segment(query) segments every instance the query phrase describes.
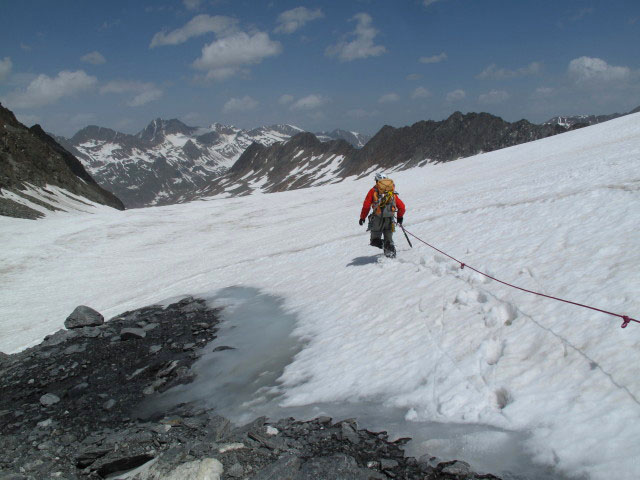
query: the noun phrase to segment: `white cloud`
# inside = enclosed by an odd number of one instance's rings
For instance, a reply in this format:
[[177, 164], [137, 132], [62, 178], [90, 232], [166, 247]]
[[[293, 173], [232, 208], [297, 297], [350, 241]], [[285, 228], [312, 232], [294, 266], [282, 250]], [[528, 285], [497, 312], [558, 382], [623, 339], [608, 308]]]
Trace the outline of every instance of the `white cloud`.
[[25, 51], [31, 51], [32, 49], [32, 47], [28, 45], [21, 42], [20, 44], [20, 48]]
[[290, 108], [293, 110], [310, 110], [318, 108], [328, 103], [329, 99], [324, 96], [316, 94], [311, 94], [296, 101]]
[[524, 76], [540, 74], [542, 67], [542, 63], [538, 62], [533, 62], [526, 66], [516, 70], [512, 70], [503, 68], [497, 68], [496, 64], [492, 64], [485, 68], [481, 73], [475, 77], [479, 79], [494, 79], [499, 80], [510, 79]]
[[378, 100], [378, 103], [392, 103], [397, 101], [400, 99], [399, 95], [393, 92], [392, 92], [381, 96]]
[[241, 98], [232, 98], [228, 100], [225, 104], [223, 108], [223, 112], [227, 113], [232, 112], [244, 112], [249, 111], [254, 109], [258, 106], [258, 102], [249, 96], [245, 96]]
[[189, 10], [195, 10], [199, 8], [202, 0], [183, 0], [183, 3], [185, 7]]
[[293, 102], [294, 98], [292, 95], [287, 94], [283, 94], [278, 100], [278, 103], [284, 105], [291, 104], [289, 103]]
[[100, 94], [115, 93], [138, 92], [144, 90], [146, 86], [154, 86], [150, 83], [146, 83], [131, 81], [111, 81], [104, 85], [100, 89]]
[[115, 94], [132, 93], [136, 94], [131, 99], [126, 102], [126, 106], [135, 107], [141, 106], [156, 100], [162, 97], [164, 93], [163, 90], [158, 87], [153, 83], [149, 82], [148, 83], [132, 81], [112, 81], [101, 87], [100, 94], [117, 93]]
[[372, 25], [372, 17], [365, 13], [360, 13], [351, 18], [357, 22], [355, 30], [348, 35], [355, 37], [350, 41], [343, 41], [331, 46], [327, 47], [325, 54], [330, 57], [337, 56], [342, 61], [353, 61], [351, 60], [366, 58], [370, 56], [378, 56], [386, 53], [386, 48], [381, 45], [374, 45], [374, 39], [378, 32]]
[[13, 66], [11, 59], [8, 57], [3, 58], [5, 59], [0, 60], [0, 81], [7, 77], [10, 73], [12, 69], [12, 64]]
[[185, 42], [191, 38], [209, 33], [214, 33], [217, 35], [228, 35], [235, 31], [237, 23], [235, 19], [223, 16], [211, 16], [203, 14], [195, 17], [182, 27], [168, 33], [164, 32], [159, 32], [154, 35], [150, 44], [150, 48], [167, 45], [177, 45]]
[[421, 74], [413, 73], [415, 74], [411, 74], [407, 75], [406, 80], [414, 81], [422, 78], [422, 76]]
[[201, 56], [193, 64], [194, 68], [207, 71], [207, 79], [223, 80], [237, 74], [243, 66], [260, 63], [264, 58], [281, 54], [282, 46], [279, 42], [271, 40], [266, 32], [257, 32], [250, 35], [244, 32], [240, 32], [217, 40], [203, 47]]
[[320, 9], [312, 10], [305, 7], [298, 7], [287, 11], [280, 14], [277, 19], [278, 25], [274, 31], [277, 33], [281, 33], [290, 34], [302, 27], [308, 22], [324, 17], [324, 15]]
[[423, 87], [418, 87], [412, 92], [411, 97], [413, 99], [421, 99], [430, 97], [432, 95], [430, 91], [427, 89]]
[[426, 8], [427, 7], [437, 2], [439, 0], [423, 0], [423, 4]]
[[151, 88], [153, 89], [146, 90], [138, 94], [134, 98], [127, 102], [127, 105], [131, 107], [136, 107], [141, 106], [156, 100], [162, 97], [163, 91], [157, 88]]
[[420, 57], [419, 62], [427, 64], [438, 63], [448, 58], [446, 53], [442, 52], [441, 54], [428, 57]]
[[491, 90], [490, 92], [483, 94], [479, 95], [478, 100], [481, 104], [497, 104], [502, 103], [509, 99], [510, 97], [509, 93], [503, 90]]
[[630, 68], [621, 66], [612, 66], [602, 59], [583, 56], [572, 60], [569, 64], [568, 68], [568, 72], [571, 78], [579, 85], [594, 85], [625, 81], [631, 77], [631, 72]]
[[449, 103], [450, 102], [460, 101], [466, 97], [466, 92], [461, 89], [457, 89], [448, 93], [447, 92], [446, 99]]
[[30, 108], [39, 107], [53, 103], [64, 97], [71, 96], [88, 89], [94, 86], [97, 81], [96, 77], [87, 75], [83, 70], [73, 71], [60, 71], [56, 77], [52, 77], [42, 74], [33, 79], [24, 91], [16, 91], [9, 94], [6, 101], [14, 108]]
[[95, 65], [98, 65], [106, 63], [106, 59], [105, 58], [100, 52], [96, 51], [93, 51], [81, 57], [81, 61]]

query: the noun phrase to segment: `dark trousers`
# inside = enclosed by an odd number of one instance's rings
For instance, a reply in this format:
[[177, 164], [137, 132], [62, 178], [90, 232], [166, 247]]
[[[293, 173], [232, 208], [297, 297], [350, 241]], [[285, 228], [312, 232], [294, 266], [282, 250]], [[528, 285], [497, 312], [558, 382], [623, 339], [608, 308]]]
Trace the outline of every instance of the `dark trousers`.
[[384, 242], [393, 245], [393, 229], [394, 231], [393, 217], [385, 217], [374, 215], [370, 217], [368, 229], [371, 231], [371, 240], [380, 240], [384, 235]]

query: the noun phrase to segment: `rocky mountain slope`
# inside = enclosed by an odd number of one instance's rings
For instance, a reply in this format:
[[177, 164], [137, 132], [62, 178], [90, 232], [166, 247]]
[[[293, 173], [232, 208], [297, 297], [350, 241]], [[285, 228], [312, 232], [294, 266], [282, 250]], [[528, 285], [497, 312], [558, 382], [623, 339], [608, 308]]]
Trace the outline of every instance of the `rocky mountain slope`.
[[156, 119], [136, 135], [125, 134], [106, 128], [91, 126], [82, 129], [69, 139], [57, 137], [59, 141], [81, 160], [98, 183], [111, 190], [122, 199], [127, 207], [137, 207], [178, 203], [182, 201], [192, 192], [208, 185], [212, 180], [226, 171], [249, 145], [255, 142], [268, 145], [285, 140], [302, 130], [289, 125], [276, 125], [247, 131], [215, 123], [208, 128], [190, 127], [176, 119], [168, 120]]
[[[193, 197], [193, 193], [206, 188], [218, 177], [229, 170], [244, 151], [254, 143], [268, 147], [278, 142], [282, 142], [301, 132], [300, 128], [290, 125], [275, 125], [246, 130], [215, 123], [205, 128], [191, 127], [176, 119], [167, 120], [157, 119], [136, 135], [125, 134], [106, 128], [91, 126], [82, 129], [69, 139], [57, 137], [58, 141], [78, 157], [98, 183], [115, 192], [123, 201], [127, 207], [137, 207], [178, 203]], [[358, 147], [363, 146], [368, 137], [358, 133], [341, 130], [320, 133], [321, 141], [344, 139]]]
[[43, 211], [51, 211], [73, 209], [91, 210], [91, 202], [108, 206], [118, 209], [124, 209], [122, 202], [110, 192], [100, 187], [87, 172], [79, 160], [61, 146], [38, 125], [28, 128], [16, 120], [12, 112], [0, 105], [0, 215], [35, 219], [43, 216]]
[[386, 170], [395, 169], [402, 169], [434, 162], [444, 162], [495, 150], [543, 138], [567, 131], [566, 127], [546, 125], [536, 125], [524, 120], [513, 123], [507, 122], [499, 117], [486, 113], [467, 113], [456, 112], [443, 121], [422, 121], [406, 127], [398, 128], [384, 126], [361, 150], [357, 151], [352, 159], [344, 164], [340, 176], [361, 175], [375, 168]]
[[341, 139], [346, 141], [356, 148], [362, 148], [371, 138], [371, 136], [363, 134], [356, 132], [339, 129], [336, 129], [330, 132], [321, 132], [315, 133], [316, 136], [321, 142], [333, 140], [337, 140]]
[[349, 176], [363, 176], [377, 169], [388, 171], [399, 170], [432, 162], [445, 162], [523, 143], [565, 132], [570, 128], [557, 125], [535, 125], [525, 120], [510, 123], [488, 113], [475, 113], [463, 114], [457, 111], [444, 121], [421, 121], [411, 126], [399, 128], [385, 126], [359, 150], [343, 141], [334, 141], [323, 143], [309, 133], [296, 135], [287, 142], [267, 148], [254, 144], [243, 153], [233, 167], [210, 186], [193, 194], [192, 199], [214, 194], [240, 195], [254, 191], [273, 192], [338, 182]]
[[343, 139], [322, 142], [313, 134], [305, 132], [296, 135], [286, 142], [275, 144], [269, 147], [254, 143], [245, 151], [227, 173], [216, 180], [213, 184], [202, 190], [193, 193], [193, 198], [199, 198], [210, 195], [225, 193], [232, 195], [248, 194], [255, 190], [270, 192], [288, 190], [337, 182], [341, 180], [338, 174], [345, 160], [352, 157], [357, 150]]
[[585, 115], [563, 116], [559, 116], [553, 117], [545, 122], [544, 124], [553, 125], [560, 125], [564, 127], [573, 127], [577, 125], [586, 126], [605, 122], [626, 115], [640, 112], [640, 106], [629, 112], [620, 114], [620, 113], [607, 114], [603, 115]]

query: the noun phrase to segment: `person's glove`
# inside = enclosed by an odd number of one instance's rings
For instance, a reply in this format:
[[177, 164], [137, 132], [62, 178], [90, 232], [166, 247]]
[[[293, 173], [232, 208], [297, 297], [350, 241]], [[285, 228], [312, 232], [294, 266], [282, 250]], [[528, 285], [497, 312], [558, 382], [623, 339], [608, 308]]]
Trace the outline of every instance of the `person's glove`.
[[364, 224], [365, 220], [366, 219], [361, 218], [360, 220], [359, 218], [359, 225], [362, 226]]
[[403, 221], [403, 217], [398, 217], [397, 219], [397, 223], [401, 225], [402, 225]]

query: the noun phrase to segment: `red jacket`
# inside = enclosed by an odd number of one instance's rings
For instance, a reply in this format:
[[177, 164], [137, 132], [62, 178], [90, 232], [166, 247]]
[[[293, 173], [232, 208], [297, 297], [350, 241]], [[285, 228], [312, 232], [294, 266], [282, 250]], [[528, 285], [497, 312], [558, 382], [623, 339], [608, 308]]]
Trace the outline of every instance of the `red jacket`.
[[[374, 186], [368, 193], [364, 201], [363, 206], [360, 217], [360, 219], [365, 219], [367, 216], [373, 202], [373, 197], [376, 187]], [[395, 196], [395, 200], [397, 209], [397, 217], [403, 217], [405, 212], [406, 208], [404, 204], [400, 199], [396, 192]]]

